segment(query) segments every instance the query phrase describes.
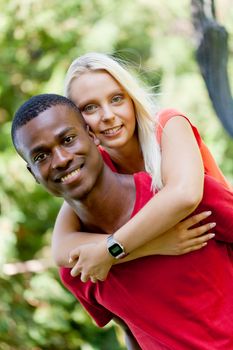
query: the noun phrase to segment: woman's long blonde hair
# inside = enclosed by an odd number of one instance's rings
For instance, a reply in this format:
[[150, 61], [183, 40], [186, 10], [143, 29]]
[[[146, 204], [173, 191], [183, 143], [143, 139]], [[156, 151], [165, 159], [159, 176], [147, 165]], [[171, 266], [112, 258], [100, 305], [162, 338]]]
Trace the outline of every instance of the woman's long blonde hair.
[[72, 81], [84, 73], [90, 71], [103, 70], [109, 73], [124, 89], [128, 94], [134, 103], [136, 119], [138, 126], [138, 136], [143, 156], [146, 171], [152, 176], [152, 186], [153, 190], [160, 189], [162, 188], [161, 170], [161, 151], [155, 135], [155, 123], [156, 105], [154, 96], [129, 72], [124, 63], [119, 63], [116, 59], [109, 55], [100, 53], [96, 53], [88, 53], [75, 59], [70, 66], [67, 72], [65, 80], [65, 94], [69, 99]]

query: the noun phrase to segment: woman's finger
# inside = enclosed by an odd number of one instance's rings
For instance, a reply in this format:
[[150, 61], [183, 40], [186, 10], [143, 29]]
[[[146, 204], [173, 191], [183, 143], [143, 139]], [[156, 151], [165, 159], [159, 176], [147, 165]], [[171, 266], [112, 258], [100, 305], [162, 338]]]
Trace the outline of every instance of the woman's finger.
[[188, 230], [190, 235], [189, 236], [190, 238], [197, 237], [202, 235], [208, 231], [212, 229], [216, 226], [216, 223], [214, 222], [206, 224], [205, 224], [195, 228], [191, 229]]
[[206, 245], [205, 242], [206, 244], [209, 240], [214, 238], [215, 236], [215, 234], [214, 233], [210, 233], [205, 235], [204, 235], [193, 239], [186, 242], [186, 247], [184, 247], [184, 249], [188, 249], [188, 248], [192, 249], [193, 248], [195, 249], [196, 246], [203, 245], [203, 244]]
[[194, 215], [187, 219], [183, 221], [179, 224], [180, 227], [186, 229], [190, 228], [195, 225], [199, 223], [201, 221], [205, 219], [211, 215], [213, 213], [210, 211], [205, 211], [199, 214]]
[[84, 281], [84, 283], [88, 281], [89, 277], [90, 276], [84, 273], [81, 273], [81, 274], [80, 278], [83, 283]]
[[90, 278], [91, 282], [96, 283], [97, 283], [98, 279], [92, 276]]
[[189, 253], [193, 251], [196, 251], [200, 249], [205, 247], [208, 243], [207, 242], [203, 242], [205, 243], [194, 245], [193, 245], [183, 250], [183, 254], [185, 254]]
[[106, 280], [106, 277], [101, 276], [97, 278], [99, 279], [98, 280], [103, 282], [104, 281]]
[[81, 269], [77, 264], [72, 268], [70, 273], [72, 277], [74, 277], [78, 276], [81, 272]]
[[75, 251], [71, 251], [69, 257], [69, 263], [71, 263], [79, 258], [80, 253], [76, 251], [74, 252]]

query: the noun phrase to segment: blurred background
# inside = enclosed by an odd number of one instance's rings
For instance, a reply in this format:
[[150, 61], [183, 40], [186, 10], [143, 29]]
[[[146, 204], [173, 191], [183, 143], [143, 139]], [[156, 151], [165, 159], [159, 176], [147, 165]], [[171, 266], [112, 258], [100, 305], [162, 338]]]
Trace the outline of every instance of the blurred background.
[[[201, 134], [227, 178], [233, 183], [233, 141], [214, 112], [207, 90], [195, 58], [196, 46], [196, 38], [191, 19], [191, 8], [189, 0], [162, 1], [158, 0], [14, 0], [8, 1], [0, 0], [0, 209], [0, 350], [124, 350], [121, 330], [111, 324], [103, 329], [98, 329], [73, 297], [60, 284], [57, 271], [51, 260], [50, 241], [53, 224], [61, 201], [50, 196], [41, 189], [26, 170], [25, 165], [17, 155], [12, 146], [10, 136], [11, 119], [16, 109], [27, 99], [35, 94], [48, 92], [63, 93], [63, 82], [65, 73], [72, 60], [85, 52], [94, 51], [112, 53], [130, 62], [132, 68], [158, 93], [158, 107], [174, 107], [184, 112], [199, 129]], [[229, 32], [228, 49], [229, 54], [228, 73], [231, 84], [233, 73], [233, 5], [232, 0], [215, 0], [217, 21]]]

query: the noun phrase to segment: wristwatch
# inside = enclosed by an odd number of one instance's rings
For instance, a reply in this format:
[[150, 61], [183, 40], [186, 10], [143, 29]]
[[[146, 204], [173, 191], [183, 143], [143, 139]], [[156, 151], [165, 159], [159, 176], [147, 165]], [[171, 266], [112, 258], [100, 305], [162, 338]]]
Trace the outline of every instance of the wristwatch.
[[116, 241], [112, 233], [107, 239], [107, 248], [109, 252], [114, 258], [119, 259], [125, 257], [127, 255], [122, 244]]

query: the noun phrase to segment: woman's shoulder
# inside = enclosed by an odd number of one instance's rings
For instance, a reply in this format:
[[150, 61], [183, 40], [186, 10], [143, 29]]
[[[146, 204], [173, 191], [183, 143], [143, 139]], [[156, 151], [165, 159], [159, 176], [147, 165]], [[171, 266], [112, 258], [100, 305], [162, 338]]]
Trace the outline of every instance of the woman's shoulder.
[[185, 114], [178, 110], [174, 108], [166, 108], [158, 111], [156, 115], [156, 119], [159, 125], [163, 126], [164, 127], [167, 121], [174, 117], [179, 116], [183, 117], [189, 120], [187, 116]]
[[161, 109], [161, 110], [157, 112], [156, 117], [157, 124], [156, 127], [156, 136], [159, 143], [160, 145], [163, 130], [169, 120], [175, 117], [182, 117], [186, 119], [190, 125], [192, 129], [196, 139], [199, 145], [201, 139], [199, 133], [197, 129], [191, 122], [187, 115], [178, 110], [174, 108], [167, 108], [165, 109]]

